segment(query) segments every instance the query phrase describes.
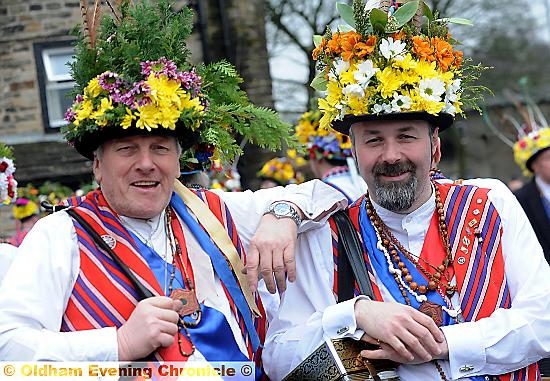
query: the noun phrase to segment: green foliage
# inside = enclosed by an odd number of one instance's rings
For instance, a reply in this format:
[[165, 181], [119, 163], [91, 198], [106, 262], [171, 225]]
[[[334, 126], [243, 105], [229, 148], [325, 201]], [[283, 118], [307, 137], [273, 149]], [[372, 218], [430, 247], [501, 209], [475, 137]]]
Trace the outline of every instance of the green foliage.
[[132, 6], [126, 5], [122, 7], [122, 17], [119, 24], [113, 17], [103, 16], [95, 43], [95, 47], [91, 49], [88, 39], [83, 38], [82, 33], [77, 31], [80, 40], [76, 48], [76, 60], [71, 66], [71, 72], [77, 84], [80, 93], [91, 79], [106, 71], [114, 71], [131, 81], [140, 81], [140, 62], [147, 59], [153, 61], [165, 56], [174, 61], [180, 70], [187, 70], [191, 67], [188, 63], [189, 50], [186, 45], [186, 40], [192, 32], [192, 11], [185, 6], [180, 12], [173, 12], [169, 0], [158, 0], [152, 1], [136, 0], [136, 4]]
[[369, 11], [365, 10], [365, 5], [362, 0], [353, 0], [353, 8], [354, 16], [356, 27], [356, 31], [360, 34], [365, 36], [370, 34], [373, 32], [373, 28], [369, 20]]
[[8, 146], [1, 142], [0, 143], [0, 158], [6, 157], [10, 159], [13, 159], [13, 152], [12, 148]]
[[336, 6], [341, 18], [349, 25], [353, 28], [356, 28], [356, 25], [354, 17], [354, 8], [344, 3], [337, 3]]

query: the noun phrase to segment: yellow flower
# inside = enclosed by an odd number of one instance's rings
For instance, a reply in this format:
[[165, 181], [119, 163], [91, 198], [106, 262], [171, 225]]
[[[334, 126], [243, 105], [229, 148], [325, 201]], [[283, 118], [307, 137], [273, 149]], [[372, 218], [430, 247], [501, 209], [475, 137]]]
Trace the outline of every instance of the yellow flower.
[[142, 129], [146, 129], [150, 132], [152, 128], [157, 128], [158, 126], [157, 115], [159, 115], [159, 111], [157, 107], [151, 103], [147, 105], [138, 107], [137, 112], [138, 110], [137, 116], [138, 118], [136, 123], [136, 127]]
[[400, 68], [404, 70], [411, 70], [416, 68], [418, 61], [415, 60], [410, 53], [409, 53], [405, 55], [404, 59], [400, 61], [398, 60], [393, 61], [392, 66], [395, 68]]
[[121, 125], [123, 128], [124, 129], [131, 127], [133, 121], [134, 119], [135, 121], [136, 117], [129, 108], [126, 108], [126, 114], [123, 118]]
[[76, 110], [75, 122], [73, 123], [78, 126], [82, 120], [89, 118], [93, 111], [93, 104], [91, 100], [87, 99], [86, 99], [80, 104], [79, 109]]
[[432, 63], [422, 60], [418, 62], [415, 70], [418, 75], [422, 78], [429, 78], [434, 77], [438, 75], [438, 73], [436, 69], [436, 62], [430, 62]]
[[101, 93], [102, 89], [98, 81], [98, 76], [90, 81], [86, 87], [84, 91], [84, 94], [91, 98], [93, 98], [97, 97]]
[[403, 84], [403, 80], [400, 77], [398, 72], [394, 70], [390, 67], [385, 67], [382, 71], [378, 71], [376, 74], [379, 84], [377, 88], [383, 98], [385, 99], [392, 96], [395, 91]]

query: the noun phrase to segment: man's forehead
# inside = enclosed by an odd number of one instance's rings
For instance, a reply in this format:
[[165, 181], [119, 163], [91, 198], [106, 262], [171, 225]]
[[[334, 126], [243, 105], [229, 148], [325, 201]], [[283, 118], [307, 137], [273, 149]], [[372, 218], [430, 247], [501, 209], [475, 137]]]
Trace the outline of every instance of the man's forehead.
[[422, 120], [393, 120], [389, 121], [365, 121], [354, 123], [351, 127], [352, 130], [357, 133], [359, 132], [371, 134], [376, 133], [393, 132], [397, 132], [410, 131], [424, 129], [429, 129], [429, 122]]
[[144, 142], [153, 142], [176, 141], [175, 137], [167, 135], [154, 135], [150, 134], [146, 135], [142, 134], [140, 135], [135, 135], [124, 137], [115, 138], [108, 141], [106, 143], [116, 144], [119, 143], [127, 143], [131, 142], [135, 143]]

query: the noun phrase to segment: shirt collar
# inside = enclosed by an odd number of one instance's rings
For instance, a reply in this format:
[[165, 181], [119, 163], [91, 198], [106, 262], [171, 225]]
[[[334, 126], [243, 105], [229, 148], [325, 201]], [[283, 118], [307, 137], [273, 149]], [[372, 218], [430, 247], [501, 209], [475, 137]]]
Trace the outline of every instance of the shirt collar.
[[535, 181], [540, 191], [544, 197], [548, 200], [550, 200], [550, 184], [548, 184], [541, 179], [540, 177], [536, 176], [535, 177]]

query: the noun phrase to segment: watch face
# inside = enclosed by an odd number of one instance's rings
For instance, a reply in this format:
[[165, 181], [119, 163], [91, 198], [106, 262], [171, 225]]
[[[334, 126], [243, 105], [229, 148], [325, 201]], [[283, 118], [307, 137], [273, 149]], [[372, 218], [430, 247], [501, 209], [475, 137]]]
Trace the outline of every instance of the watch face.
[[290, 211], [290, 206], [287, 204], [283, 203], [279, 203], [275, 205], [274, 206], [274, 212], [278, 215], [287, 215]]

